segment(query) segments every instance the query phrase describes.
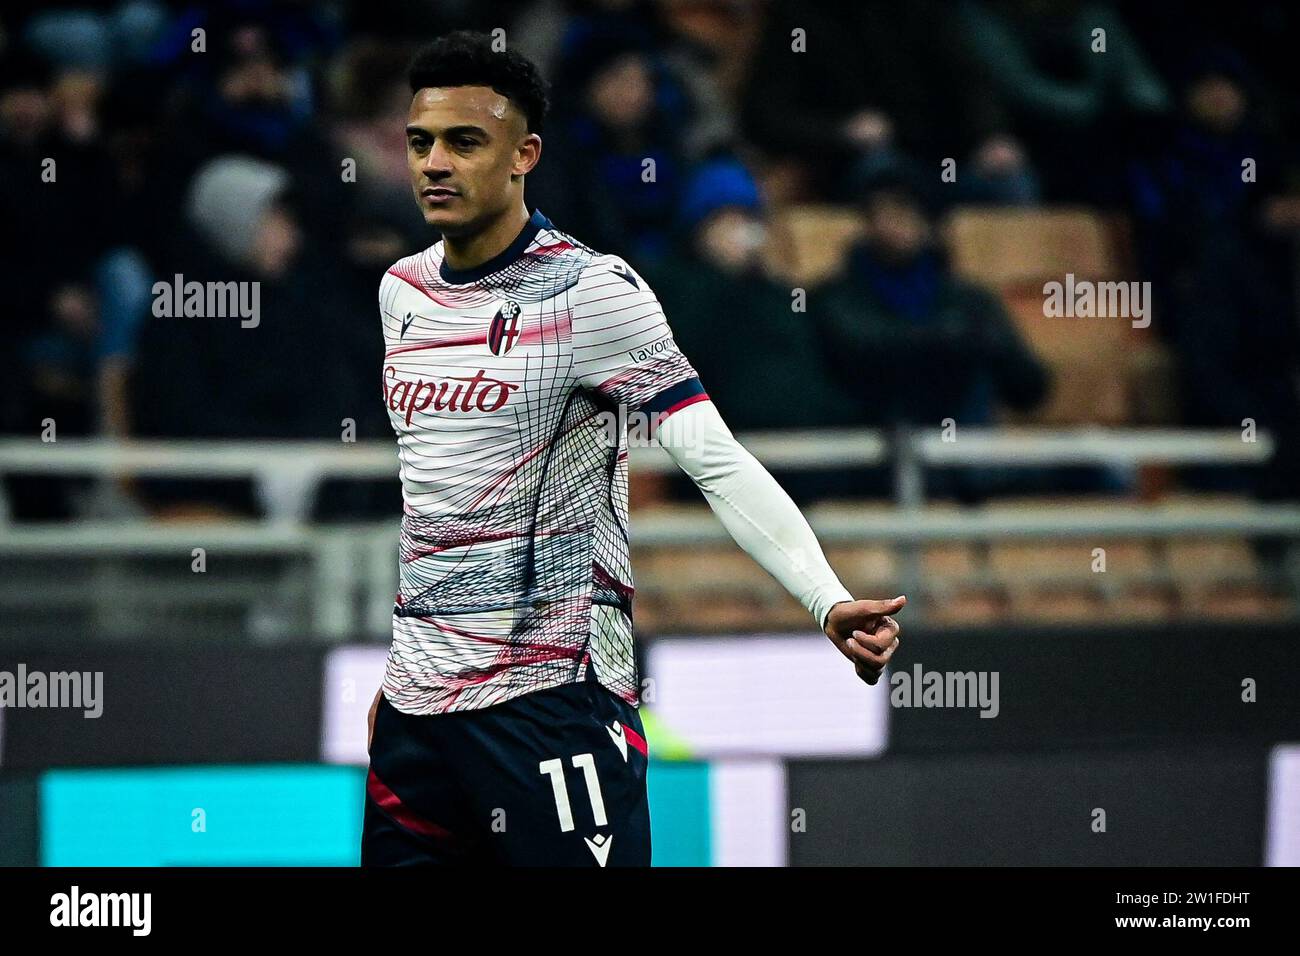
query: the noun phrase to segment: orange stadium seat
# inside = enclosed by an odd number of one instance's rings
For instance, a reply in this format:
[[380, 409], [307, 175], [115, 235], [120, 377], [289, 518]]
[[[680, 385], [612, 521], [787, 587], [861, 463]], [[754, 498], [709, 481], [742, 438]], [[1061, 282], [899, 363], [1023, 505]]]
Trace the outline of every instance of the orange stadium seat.
[[1062, 280], [1066, 272], [1092, 279], [1115, 276], [1119, 271], [1103, 221], [1096, 214], [1080, 209], [992, 209], [970, 207], [954, 209], [944, 224], [943, 230], [955, 271], [970, 280], [997, 289], [1013, 286], [1032, 285], [1041, 289], [1042, 283], [1053, 279]]
[[925, 622], [939, 625], [971, 626], [994, 623], [1005, 618], [1007, 611], [1007, 597], [1001, 590], [991, 587], [965, 586], [949, 588], [939, 582], [927, 585], [927, 597], [925, 603]]
[[1130, 397], [1129, 326], [1125, 320], [1106, 318], [1048, 318], [1043, 313], [1043, 295], [1040, 287], [1033, 289], [1021, 288], [1002, 292], [1004, 302], [1028, 344], [1048, 366], [1052, 375], [1051, 390], [1041, 409], [1027, 416], [1016, 416], [1017, 420], [1050, 425], [1087, 424], [1120, 425], [1130, 420]]
[[1258, 621], [1281, 620], [1293, 616], [1295, 609], [1291, 600], [1263, 584], [1250, 582], [1232, 583], [1217, 582], [1210, 585], [1190, 584], [1180, 588], [1181, 605], [1179, 615], [1185, 621], [1196, 622], [1234, 623], [1245, 620]]
[[1171, 619], [1177, 612], [1179, 601], [1177, 593], [1169, 587], [1157, 584], [1139, 584], [1131, 587], [1123, 586], [1107, 594], [1101, 613], [1106, 619], [1116, 621], [1165, 621]]
[[797, 286], [812, 287], [834, 276], [842, 268], [849, 249], [862, 234], [863, 224], [861, 216], [850, 207], [814, 205], [793, 205], [775, 211], [772, 216], [766, 254], [770, 263], [777, 272]]
[[826, 557], [847, 588], [856, 593], [873, 593], [883, 587], [887, 589], [897, 577], [896, 549], [886, 545], [870, 545], [856, 546], [836, 544], [825, 546]]
[[1064, 587], [1017, 589], [1009, 592], [1008, 616], [1022, 621], [1031, 620], [1060, 623], [1083, 623], [1099, 619], [1105, 608], [1105, 602], [1101, 594], [1092, 588], [1077, 587], [1065, 588]]
[[921, 551], [921, 568], [925, 574], [950, 578], [971, 578], [978, 573], [983, 563], [979, 546], [963, 541], [955, 541], [946, 543], [925, 545]]
[[734, 544], [638, 550], [633, 560], [636, 571], [637, 589], [655, 587], [684, 591], [721, 591], [751, 595], [762, 593], [771, 580], [764, 570]]
[[1258, 572], [1256, 556], [1249, 542], [1240, 539], [1200, 538], [1194, 539], [1174, 539], [1167, 542], [1165, 548], [1170, 571], [1180, 582], [1237, 581], [1257, 578]]
[[[1158, 560], [1153, 545], [1145, 540], [1078, 540], [1055, 542], [993, 542], [989, 548], [989, 564], [994, 573], [1008, 580], [1036, 579], [1041, 580], [1088, 580], [1090, 576], [1104, 573], [1110, 577], [1150, 577], [1158, 568]], [[1094, 552], [1098, 547], [1105, 550], [1105, 572], [1093, 572]]]
[[1040, 411], [1016, 418], [1044, 424], [1117, 424], [1131, 420], [1130, 381], [1139, 370], [1130, 350], [1132, 326], [1122, 318], [1047, 317], [1044, 313], [1044, 284], [1051, 281], [1064, 282], [1068, 272], [1078, 279], [1099, 280], [1120, 278], [1122, 269], [1104, 219], [1089, 211], [1069, 208], [1032, 210], [964, 208], [952, 212], [943, 228], [956, 273], [999, 292], [1029, 345], [1049, 366], [1053, 374], [1053, 389]]

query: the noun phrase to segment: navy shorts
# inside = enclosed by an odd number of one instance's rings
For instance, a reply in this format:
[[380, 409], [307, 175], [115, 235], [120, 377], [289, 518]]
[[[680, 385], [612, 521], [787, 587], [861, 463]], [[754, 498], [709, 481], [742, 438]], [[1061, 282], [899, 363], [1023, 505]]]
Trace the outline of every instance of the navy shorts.
[[435, 715], [407, 715], [380, 698], [371, 745], [361, 851], [361, 866], [452, 865], [649, 866], [651, 849], [647, 788], [647, 746], [637, 710], [592, 679], [534, 692], [486, 708]]

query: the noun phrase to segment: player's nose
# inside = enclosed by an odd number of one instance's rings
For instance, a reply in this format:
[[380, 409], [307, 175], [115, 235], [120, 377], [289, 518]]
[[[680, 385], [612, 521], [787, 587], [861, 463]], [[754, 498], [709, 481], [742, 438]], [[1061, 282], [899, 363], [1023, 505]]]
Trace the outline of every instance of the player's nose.
[[442, 178], [451, 173], [452, 169], [449, 151], [442, 145], [441, 141], [436, 141], [425, 156], [421, 169], [426, 175], [436, 178]]

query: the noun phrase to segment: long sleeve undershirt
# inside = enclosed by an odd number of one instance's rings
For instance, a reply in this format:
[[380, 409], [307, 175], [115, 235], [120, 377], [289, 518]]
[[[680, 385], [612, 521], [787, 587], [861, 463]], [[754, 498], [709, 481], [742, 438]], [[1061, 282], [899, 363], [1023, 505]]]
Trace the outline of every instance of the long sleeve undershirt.
[[693, 480], [736, 543], [806, 607], [823, 629], [829, 609], [837, 602], [854, 600], [830, 567], [813, 532], [800, 510], [766, 469], [733, 436], [713, 403], [704, 399], [675, 411], [659, 424], [656, 437], [680, 467]]

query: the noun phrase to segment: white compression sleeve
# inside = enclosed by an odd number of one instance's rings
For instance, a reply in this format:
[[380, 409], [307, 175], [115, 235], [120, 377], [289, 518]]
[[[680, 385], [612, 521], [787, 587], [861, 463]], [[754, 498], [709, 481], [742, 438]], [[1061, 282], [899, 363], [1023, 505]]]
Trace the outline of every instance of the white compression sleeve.
[[656, 437], [684, 472], [691, 477], [736, 543], [807, 608], [822, 628], [832, 604], [853, 599], [828, 564], [820, 546], [802, 513], [767, 470], [735, 439], [711, 401], [698, 401], [671, 414], [658, 425]]

